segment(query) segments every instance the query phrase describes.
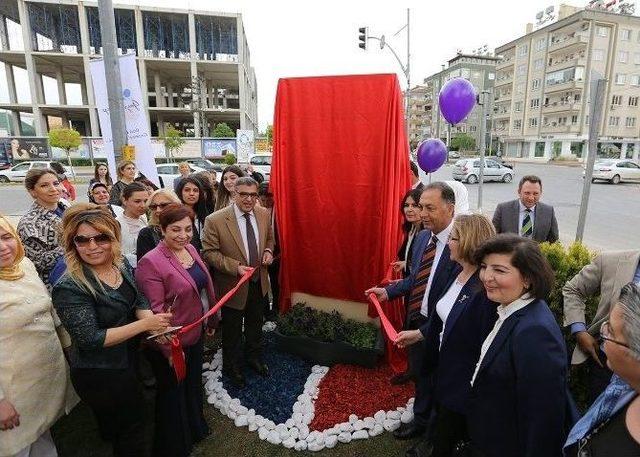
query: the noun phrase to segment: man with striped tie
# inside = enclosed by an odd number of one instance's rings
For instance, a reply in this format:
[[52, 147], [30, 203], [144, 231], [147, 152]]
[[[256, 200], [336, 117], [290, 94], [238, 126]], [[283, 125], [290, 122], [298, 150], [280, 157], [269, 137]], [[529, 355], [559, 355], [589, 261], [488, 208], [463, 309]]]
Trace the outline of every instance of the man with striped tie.
[[558, 225], [553, 206], [543, 203], [539, 201], [542, 193], [542, 185], [541, 180], [538, 176], [528, 175], [521, 179], [518, 189], [518, 199], [498, 204], [493, 217], [493, 223], [498, 233], [514, 233], [524, 237], [531, 238], [539, 242], [556, 242], [559, 237]]
[[[393, 433], [397, 439], [410, 439], [426, 432], [432, 410], [432, 374], [423, 370], [425, 354], [424, 336], [429, 318], [433, 312], [436, 304], [446, 290], [450, 278], [458, 274], [461, 268], [458, 264], [450, 259], [450, 252], [447, 244], [453, 223], [455, 203], [455, 195], [453, 189], [444, 182], [434, 182], [424, 187], [420, 198], [421, 218], [426, 229], [418, 233], [414, 242], [413, 248], [411, 275], [384, 288], [374, 288], [367, 290], [365, 294], [374, 293], [382, 301], [398, 298], [409, 294], [409, 299], [406, 305], [407, 312], [406, 331], [401, 332], [399, 336], [405, 346], [409, 346], [409, 355], [416, 387], [414, 410], [414, 421], [403, 425]], [[411, 449], [408, 455], [414, 455]]]

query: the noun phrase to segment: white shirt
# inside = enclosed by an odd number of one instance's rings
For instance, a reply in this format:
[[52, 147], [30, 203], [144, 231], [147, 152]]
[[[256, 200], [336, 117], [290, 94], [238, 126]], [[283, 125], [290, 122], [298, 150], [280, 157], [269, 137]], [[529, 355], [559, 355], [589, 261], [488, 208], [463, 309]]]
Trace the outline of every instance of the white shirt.
[[123, 213], [115, 218], [120, 223], [121, 229], [121, 239], [122, 253], [134, 269], [137, 264], [137, 258], [136, 254], [137, 246], [137, 240], [139, 232], [148, 225], [145, 214], [136, 219], [130, 218]]
[[435, 256], [427, 283], [421, 306], [421, 314], [426, 317], [428, 317], [428, 300], [431, 287], [439, 262], [441, 256], [449, 239], [449, 236], [453, 226], [453, 219], [448, 227], [447, 227], [438, 234], [431, 234], [437, 237]]
[[[247, 234], [246, 225], [246, 219], [243, 212], [235, 204], [232, 204], [237, 221], [241, 236], [243, 241], [245, 252], [245, 256], [248, 262], [250, 261], [249, 256], [249, 251]], [[250, 219], [256, 240], [256, 245], [258, 252], [258, 262], [261, 262], [261, 259], [259, 249], [259, 234], [258, 230], [257, 221], [253, 210], [249, 213]]]
[[461, 283], [456, 279], [451, 285], [447, 291], [440, 300], [436, 303], [436, 311], [442, 322], [442, 329], [439, 336], [440, 346], [441, 346], [447, 319], [454, 305], [457, 301], [459, 294], [466, 283]]
[[498, 317], [494, 327], [485, 340], [482, 346], [479, 360], [477, 364], [470, 384], [473, 385], [483, 360], [498, 332], [506, 320], [513, 314], [526, 306], [535, 300], [535, 299], [526, 294], [508, 305], [499, 305], [497, 309]]
[[[527, 207], [519, 199], [519, 217], [518, 230], [518, 234], [522, 235], [522, 230], [524, 218], [526, 214]], [[529, 213], [532, 225], [532, 230], [535, 225], [535, 211], [536, 205], [532, 206], [534, 207], [529, 208], [530, 212]]]

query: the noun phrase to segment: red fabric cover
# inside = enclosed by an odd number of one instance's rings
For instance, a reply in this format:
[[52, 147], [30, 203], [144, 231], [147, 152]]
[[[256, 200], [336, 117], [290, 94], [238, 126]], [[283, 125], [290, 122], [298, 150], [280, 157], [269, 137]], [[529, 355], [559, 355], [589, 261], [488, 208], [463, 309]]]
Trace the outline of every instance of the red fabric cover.
[[[403, 99], [396, 76], [391, 74], [288, 78], [279, 80], [275, 109], [273, 162], [271, 176], [282, 257], [280, 273], [280, 310], [287, 311], [291, 305], [291, 292], [297, 292], [365, 303], [364, 290], [382, 281], [390, 263], [394, 260], [401, 240], [401, 215], [399, 207], [402, 196], [410, 187], [410, 174], [403, 114]], [[368, 315], [375, 316], [375, 310], [371, 305]]]

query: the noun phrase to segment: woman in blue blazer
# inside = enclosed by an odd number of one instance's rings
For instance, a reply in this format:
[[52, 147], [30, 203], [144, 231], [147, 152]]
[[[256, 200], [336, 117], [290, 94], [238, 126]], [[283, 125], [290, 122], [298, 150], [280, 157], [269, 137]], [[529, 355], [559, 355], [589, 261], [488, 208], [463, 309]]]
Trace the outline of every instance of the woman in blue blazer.
[[479, 359], [471, 380], [471, 392], [467, 415], [473, 455], [488, 457], [560, 457], [566, 436], [567, 406], [570, 402], [567, 387], [568, 360], [565, 344], [559, 327], [545, 300], [554, 282], [552, 269], [536, 243], [532, 240], [514, 235], [499, 235], [484, 243], [475, 254], [480, 266], [480, 276], [489, 299], [498, 303], [498, 319], [482, 345]]

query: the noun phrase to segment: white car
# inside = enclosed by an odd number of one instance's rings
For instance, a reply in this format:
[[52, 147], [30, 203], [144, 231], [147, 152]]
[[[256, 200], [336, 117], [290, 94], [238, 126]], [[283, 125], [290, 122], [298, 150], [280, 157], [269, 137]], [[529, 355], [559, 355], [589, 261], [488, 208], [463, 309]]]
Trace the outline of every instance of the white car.
[[[24, 161], [26, 162], [21, 162], [8, 169], [0, 171], [0, 183], [19, 182], [23, 182], [29, 169], [49, 168], [52, 161]], [[66, 174], [69, 178], [71, 175], [69, 168], [63, 165]]]
[[[603, 180], [608, 181], [613, 184], [617, 184], [621, 182], [640, 182], [640, 165], [639, 165], [631, 160], [619, 159], [603, 159], [595, 162], [594, 167], [592, 181]], [[583, 170], [583, 179], [586, 173]]]
[[270, 181], [270, 175], [272, 159], [272, 154], [256, 154], [251, 157], [249, 162], [255, 172], [259, 173], [264, 179], [264, 181]]
[[[181, 175], [180, 174], [178, 168], [178, 163], [168, 163], [164, 164], [157, 164], [156, 166], [160, 184], [160, 188], [166, 188], [173, 189], [173, 185], [174, 179]], [[202, 171], [206, 171], [205, 169], [194, 165], [190, 164], [191, 173], [196, 173]]]
[[[464, 181], [470, 184], [475, 184], [479, 181], [480, 163], [479, 158], [459, 159], [453, 167], [452, 174], [453, 179], [457, 181]], [[514, 175], [514, 169], [504, 166], [492, 159], [485, 158], [484, 175], [483, 181], [497, 181], [507, 183], [512, 182]]]

